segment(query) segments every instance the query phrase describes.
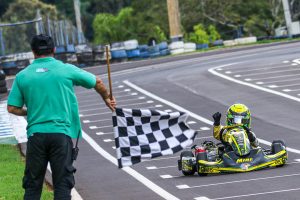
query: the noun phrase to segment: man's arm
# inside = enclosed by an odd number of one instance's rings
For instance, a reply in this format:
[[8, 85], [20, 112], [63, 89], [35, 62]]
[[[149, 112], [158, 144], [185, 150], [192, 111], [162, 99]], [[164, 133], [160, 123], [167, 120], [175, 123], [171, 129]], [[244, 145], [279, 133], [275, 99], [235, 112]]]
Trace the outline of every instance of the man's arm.
[[110, 96], [104, 84], [101, 79], [97, 78], [96, 79], [96, 83], [95, 87], [94, 87], [97, 92], [98, 93], [99, 93], [108, 107], [113, 111], [115, 110], [116, 102], [115, 103], [115, 99], [113, 96], [111, 100], [110, 97]]
[[27, 114], [27, 110], [23, 108], [12, 106], [8, 105], [7, 107], [7, 111], [12, 114], [14, 114], [20, 116], [26, 116]]

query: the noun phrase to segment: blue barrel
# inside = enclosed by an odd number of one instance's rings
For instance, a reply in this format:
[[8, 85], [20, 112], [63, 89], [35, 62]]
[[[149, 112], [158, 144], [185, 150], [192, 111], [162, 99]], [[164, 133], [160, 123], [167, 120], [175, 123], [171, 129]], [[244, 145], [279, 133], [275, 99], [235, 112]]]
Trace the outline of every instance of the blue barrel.
[[66, 51], [69, 53], [75, 53], [75, 48], [73, 44], [68, 44], [66, 47]]
[[113, 59], [120, 59], [127, 58], [127, 55], [125, 50], [113, 50], [115, 51], [111, 51], [112, 60]]
[[140, 57], [140, 50], [138, 49], [135, 49], [131, 50], [126, 50], [127, 57], [130, 58], [135, 58]]
[[144, 52], [140, 52], [140, 58], [149, 58], [150, 56], [149, 52], [147, 51], [142, 51]]
[[159, 53], [159, 46], [157, 45], [153, 46], [150, 46], [148, 50], [149, 54], [152, 54]]
[[147, 45], [139, 45], [139, 47], [138, 47], [140, 51], [140, 53], [144, 52], [148, 52], [149, 46]]
[[160, 52], [161, 51], [167, 49], [168, 49], [168, 45], [167, 42], [162, 42], [158, 44]]
[[170, 54], [170, 53], [169, 49], [163, 49], [165, 50], [161, 50], [160, 53], [161, 56], [165, 56]]
[[65, 53], [65, 47], [63, 46], [57, 46], [55, 52], [56, 54]]
[[196, 44], [196, 49], [207, 49], [208, 48], [208, 44]]
[[6, 62], [2, 62], [1, 64], [4, 70], [5, 69], [12, 68], [16, 68], [17, 66], [16, 62], [14, 61], [4, 61]]

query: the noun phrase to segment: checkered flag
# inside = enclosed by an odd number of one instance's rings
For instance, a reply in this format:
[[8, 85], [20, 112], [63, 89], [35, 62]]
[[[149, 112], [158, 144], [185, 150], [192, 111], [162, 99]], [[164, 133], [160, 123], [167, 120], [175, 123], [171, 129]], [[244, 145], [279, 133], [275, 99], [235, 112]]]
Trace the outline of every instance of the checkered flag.
[[141, 109], [129, 109], [117, 108], [113, 115], [113, 122], [117, 155], [119, 168], [132, 165], [140, 162], [149, 159], [165, 155], [170, 155], [179, 151], [192, 144], [197, 132], [193, 130], [191, 130], [185, 122], [188, 116], [186, 113], [178, 112], [169, 113], [157, 110]]

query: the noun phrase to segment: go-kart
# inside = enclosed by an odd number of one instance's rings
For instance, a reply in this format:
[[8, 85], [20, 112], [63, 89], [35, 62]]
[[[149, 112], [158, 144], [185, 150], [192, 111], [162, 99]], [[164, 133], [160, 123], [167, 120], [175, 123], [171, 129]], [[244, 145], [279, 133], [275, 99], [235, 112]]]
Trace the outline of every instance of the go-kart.
[[227, 130], [228, 142], [225, 146], [224, 142], [216, 144], [212, 141], [205, 141], [200, 145], [196, 145], [192, 146], [190, 151], [183, 151], [180, 155], [180, 160], [178, 160], [178, 169], [186, 176], [194, 175], [195, 171], [200, 176], [205, 176], [209, 174], [223, 173], [246, 172], [263, 169], [269, 167], [282, 167], [286, 162], [288, 157], [284, 141], [280, 140], [275, 140], [272, 142], [271, 149], [256, 148], [252, 148], [247, 135], [245, 127], [240, 124], [222, 127]]

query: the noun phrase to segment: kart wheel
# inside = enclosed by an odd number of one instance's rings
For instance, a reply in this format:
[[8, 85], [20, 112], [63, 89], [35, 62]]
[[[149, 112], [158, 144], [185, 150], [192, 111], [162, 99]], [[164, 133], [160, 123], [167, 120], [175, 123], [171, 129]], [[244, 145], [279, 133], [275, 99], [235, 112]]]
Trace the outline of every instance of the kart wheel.
[[[182, 157], [194, 157], [194, 154], [190, 151], [183, 151], [180, 155], [180, 160], [182, 164]], [[194, 175], [195, 171], [196, 171], [194, 167], [193, 167], [192, 171], [182, 171], [183, 175], [188, 176]]]
[[199, 166], [198, 162], [199, 160], [203, 160], [208, 161], [207, 153], [205, 152], [201, 152], [197, 154], [196, 161], [196, 165], [197, 171], [199, 176], [206, 176], [209, 174], [205, 173], [200, 173], [199, 170]]
[[[285, 145], [284, 141], [280, 140], [275, 140], [277, 141], [273, 141], [272, 144], [271, 148], [272, 154], [275, 154], [285, 149], [286, 146]], [[285, 162], [284, 164], [278, 165], [275, 167], [280, 167], [284, 166]]]
[[272, 142], [271, 149], [272, 153], [275, 154], [279, 152], [285, 148], [286, 146], [284, 141], [280, 140], [275, 140]]

